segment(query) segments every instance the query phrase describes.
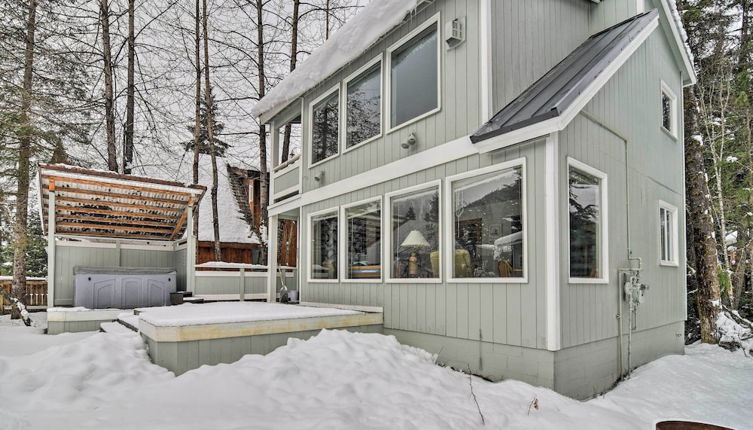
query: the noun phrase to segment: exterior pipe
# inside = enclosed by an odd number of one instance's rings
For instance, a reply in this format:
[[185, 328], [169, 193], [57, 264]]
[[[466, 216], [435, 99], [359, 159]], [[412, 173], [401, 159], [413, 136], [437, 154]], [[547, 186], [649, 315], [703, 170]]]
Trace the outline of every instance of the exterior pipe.
[[[624, 146], [625, 186], [625, 198], [627, 261], [633, 260], [632, 255], [630, 237], [630, 211], [629, 188], [628, 146], [628, 141], [627, 137], [591, 113], [583, 109], [579, 114], [608, 131], [623, 142]], [[623, 328], [623, 288], [624, 284], [619, 275], [627, 275], [628, 272], [634, 270], [631, 268], [626, 269], [618, 269], [618, 292], [617, 296], [618, 304], [618, 313], [616, 316], [618, 324], [618, 351], [620, 379], [624, 379], [625, 371], [623, 364], [623, 341], [624, 337]], [[629, 372], [631, 333], [632, 331], [632, 325], [630, 325], [628, 336], [628, 372]], [[640, 262], [638, 271], [640, 271]]]

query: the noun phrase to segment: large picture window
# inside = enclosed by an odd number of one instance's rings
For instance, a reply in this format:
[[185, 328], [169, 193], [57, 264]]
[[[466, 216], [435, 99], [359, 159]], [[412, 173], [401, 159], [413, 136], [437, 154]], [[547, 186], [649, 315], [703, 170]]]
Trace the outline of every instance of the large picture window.
[[605, 229], [605, 223], [603, 203], [603, 192], [605, 177], [596, 174], [596, 170], [575, 167], [571, 164], [569, 170], [569, 266], [570, 278], [589, 279], [605, 279], [604, 266], [604, 245], [603, 240]]
[[381, 201], [377, 200], [344, 208], [345, 231], [347, 242], [346, 279], [357, 280], [381, 280], [381, 256], [382, 252], [381, 243]]
[[524, 253], [523, 182], [522, 165], [511, 168], [465, 179], [453, 181], [451, 186], [453, 215], [452, 225], [453, 253], [449, 267], [453, 278], [524, 278]]
[[390, 63], [390, 127], [394, 128], [411, 120], [439, 108], [439, 97], [438, 88], [439, 76], [438, 63], [439, 59], [438, 48], [438, 23], [435, 22], [403, 44], [395, 49], [388, 52]]
[[311, 143], [311, 164], [317, 163], [337, 154], [338, 150], [339, 118], [339, 90], [336, 90], [321, 100], [315, 103], [312, 108]]
[[338, 214], [335, 212], [326, 214], [312, 216], [310, 226], [311, 235], [310, 268], [310, 279], [333, 280], [338, 279]]
[[391, 248], [390, 252], [391, 278], [396, 279], [440, 279], [440, 213], [439, 186], [394, 196], [389, 199], [390, 209]]
[[381, 131], [381, 62], [377, 61], [356, 77], [346, 82], [346, 149], [357, 145], [379, 135]]

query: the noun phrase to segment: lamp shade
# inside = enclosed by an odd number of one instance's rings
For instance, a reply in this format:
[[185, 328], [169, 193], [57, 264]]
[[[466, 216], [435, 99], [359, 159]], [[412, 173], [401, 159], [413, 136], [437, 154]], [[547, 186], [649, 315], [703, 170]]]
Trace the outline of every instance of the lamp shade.
[[405, 239], [401, 245], [401, 247], [427, 248], [431, 246], [430, 245], [421, 232], [417, 230], [412, 230], [409, 234]]

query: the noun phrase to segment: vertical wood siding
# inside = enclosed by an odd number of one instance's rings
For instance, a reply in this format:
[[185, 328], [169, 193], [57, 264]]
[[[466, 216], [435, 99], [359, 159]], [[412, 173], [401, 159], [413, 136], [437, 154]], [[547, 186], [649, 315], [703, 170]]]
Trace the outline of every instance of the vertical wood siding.
[[[544, 241], [544, 183], [543, 179], [545, 158], [544, 141], [536, 141], [488, 154], [472, 156], [307, 206], [302, 208], [301, 219], [305, 221], [310, 213], [333, 208], [423, 183], [519, 158], [525, 158], [526, 163], [528, 258], [528, 284], [484, 284], [471, 282], [428, 284], [400, 283], [354, 283], [322, 282], [308, 283], [306, 279], [308, 261], [307, 222], [302, 222], [301, 256], [301, 289], [303, 301], [366, 306], [382, 306], [384, 310], [385, 328], [404, 330], [536, 348], [545, 348], [545, 310], [544, 283], [545, 255], [543, 247], [536, 245]], [[450, 237], [449, 222], [443, 220], [441, 233], [445, 238]], [[383, 232], [383, 243], [388, 232]]]
[[[566, 239], [567, 220], [563, 219], [561, 308], [562, 322], [562, 346], [567, 347], [616, 336], [619, 290], [616, 270], [627, 265], [627, 230], [629, 214], [631, 256], [643, 258], [641, 281], [650, 287], [637, 315], [638, 331], [685, 320], [685, 255], [680, 251], [680, 267], [659, 266], [659, 250], [658, 199], [678, 207], [678, 249], [685, 250], [683, 200], [684, 190], [682, 126], [678, 116], [679, 138], [672, 138], [660, 128], [660, 83], [663, 79], [678, 96], [678, 105], [682, 105], [682, 88], [680, 72], [663, 33], [658, 29], [587, 106], [584, 110], [627, 138], [627, 185], [624, 141], [589, 118], [580, 114], [560, 136], [561, 154], [561, 195], [567, 195], [567, 170], [566, 157], [571, 156], [608, 174], [609, 224], [609, 284], [585, 285], [568, 284], [568, 246]], [[560, 213], [567, 214], [567, 199], [563, 199]], [[629, 213], [626, 204], [626, 184], [629, 202]], [[628, 311], [624, 309], [623, 315], [626, 321]]]

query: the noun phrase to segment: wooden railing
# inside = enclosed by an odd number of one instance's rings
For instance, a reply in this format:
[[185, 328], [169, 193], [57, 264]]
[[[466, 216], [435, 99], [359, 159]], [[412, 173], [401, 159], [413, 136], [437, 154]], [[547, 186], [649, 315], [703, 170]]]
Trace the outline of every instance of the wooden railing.
[[[24, 302], [27, 306], [47, 306], [47, 280], [27, 280], [26, 291]], [[11, 294], [12, 280], [4, 280], [0, 280], [0, 288], [7, 294]]]

